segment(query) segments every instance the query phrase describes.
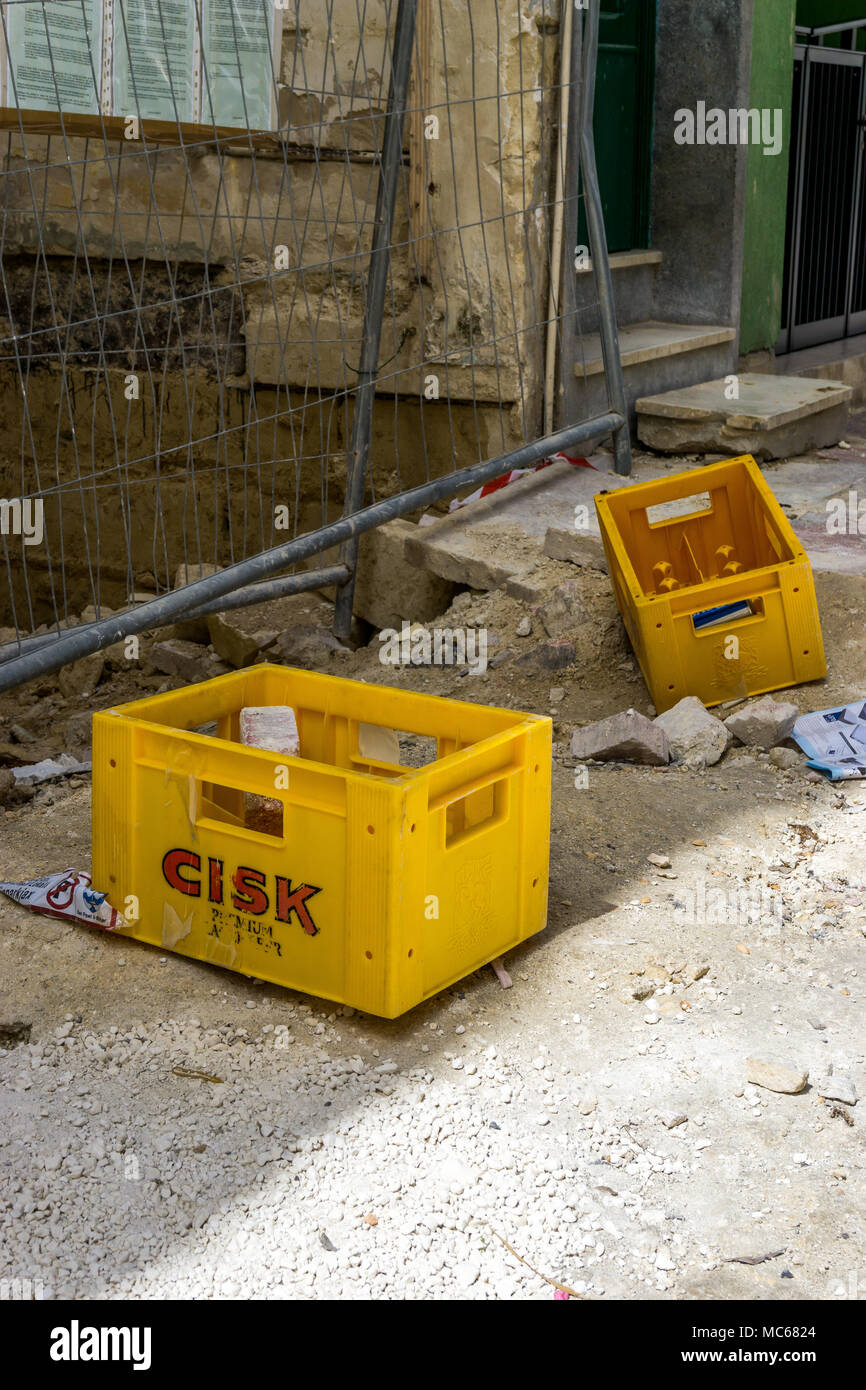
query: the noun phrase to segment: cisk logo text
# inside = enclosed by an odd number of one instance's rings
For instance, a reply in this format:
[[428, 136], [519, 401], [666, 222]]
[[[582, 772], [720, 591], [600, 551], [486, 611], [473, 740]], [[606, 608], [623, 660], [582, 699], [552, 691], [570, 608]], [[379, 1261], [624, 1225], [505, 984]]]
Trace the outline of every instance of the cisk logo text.
[[204, 868], [199, 854], [184, 848], [173, 848], [163, 856], [161, 873], [170, 887], [189, 897], [200, 898], [215, 906], [228, 902], [236, 911], [252, 917], [259, 917], [272, 913], [278, 922], [289, 923], [295, 916], [306, 935], [315, 936], [319, 930], [307, 905], [309, 900], [322, 890], [318, 887], [302, 883], [293, 888], [291, 879], [274, 874], [272, 884], [265, 872], [242, 864], [236, 869], [227, 885], [223, 860], [208, 856]]

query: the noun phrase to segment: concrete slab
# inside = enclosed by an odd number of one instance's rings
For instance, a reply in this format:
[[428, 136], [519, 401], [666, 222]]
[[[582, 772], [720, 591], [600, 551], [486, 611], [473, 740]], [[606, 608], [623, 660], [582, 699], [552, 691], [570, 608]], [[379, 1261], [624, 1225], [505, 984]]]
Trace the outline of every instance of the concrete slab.
[[671, 461], [638, 463], [629, 479], [613, 473], [611, 456], [603, 453], [592, 457], [593, 469], [577, 468], [560, 461], [428, 525], [418, 526], [405, 543], [405, 556], [411, 563], [452, 582], [483, 590], [502, 587], [511, 579], [525, 574], [542, 559], [545, 536], [551, 526], [601, 539], [592, 498], [598, 491], [622, 487], [676, 470]]
[[727, 377], [637, 400], [636, 404], [638, 436], [645, 445], [666, 452], [699, 452], [727, 450], [733, 453], [750, 453], [760, 459], [784, 458], [836, 443], [843, 435], [853, 391], [842, 382], [745, 372], [738, 377], [738, 398], [729, 400], [730, 382]]
[[[596, 493], [687, 470], [694, 462], [680, 458], [643, 456], [636, 459], [632, 476], [624, 479], [613, 472], [609, 454], [593, 455], [594, 469], [575, 468], [558, 462], [454, 513], [406, 530], [405, 558], [414, 565], [457, 584], [483, 590], [503, 587], [516, 597], [533, 590], [533, 573], [552, 561], [582, 563], [581, 543], [592, 551], [592, 538], [600, 539], [593, 498]], [[814, 457], [764, 463], [762, 472], [805, 545], [815, 568], [843, 573], [866, 573], [866, 538], [856, 534], [836, 535], [828, 527], [828, 502], [835, 498], [849, 499], [851, 492], [866, 502], [866, 465], [861, 461], [820, 461]], [[565, 545], [563, 534], [577, 537], [577, 548]], [[696, 484], [699, 489], [700, 466], [696, 467]]]

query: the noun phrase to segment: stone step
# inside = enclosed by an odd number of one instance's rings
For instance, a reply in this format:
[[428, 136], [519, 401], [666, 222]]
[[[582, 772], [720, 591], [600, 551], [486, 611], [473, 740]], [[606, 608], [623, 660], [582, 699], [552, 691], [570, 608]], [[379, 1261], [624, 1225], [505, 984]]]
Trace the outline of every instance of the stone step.
[[673, 453], [726, 452], [733, 454], [752, 454], [759, 459], [785, 458], [836, 443], [844, 434], [852, 393], [851, 388], [839, 382], [745, 372], [736, 377], [737, 398], [730, 400], [731, 379], [721, 378], [636, 400], [638, 439], [652, 449]]
[[[736, 338], [735, 328], [714, 325], [689, 325], [650, 320], [622, 325], [619, 330], [620, 354], [624, 371], [641, 365], [684, 354], [693, 353], [731, 342]], [[600, 335], [596, 333], [583, 336], [583, 358], [574, 364], [574, 374], [580, 380], [603, 374], [604, 366]]]
[[[653, 250], [632, 250], [611, 254], [610, 259], [617, 319], [618, 324], [623, 325], [652, 318], [655, 276], [663, 260], [662, 252]], [[576, 268], [576, 301], [581, 329], [585, 334], [598, 332], [597, 294], [591, 259]]]

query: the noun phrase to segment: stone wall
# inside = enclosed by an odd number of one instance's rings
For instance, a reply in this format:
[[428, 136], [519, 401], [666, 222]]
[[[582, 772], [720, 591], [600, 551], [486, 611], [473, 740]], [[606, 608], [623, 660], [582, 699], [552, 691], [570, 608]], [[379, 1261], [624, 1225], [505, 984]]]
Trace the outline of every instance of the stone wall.
[[[48, 487], [45, 525], [55, 569], [61, 541], [74, 603], [92, 596], [83, 533], [102, 573], [107, 602], [120, 603], [131, 582], [164, 584], [186, 558], [225, 563], [287, 537], [274, 531], [274, 506], [289, 505], [292, 531], [308, 530], [340, 512], [378, 174], [375, 162], [387, 100], [389, 52], [384, 3], [369, 0], [361, 46], [355, 0], [301, 0], [298, 24], [286, 21], [281, 59], [281, 114], [289, 129], [289, 149], [249, 149], [242, 137], [219, 153], [204, 140], [186, 150], [18, 133], [6, 136], [0, 168], [5, 294], [0, 302], [1, 372], [8, 421], [0, 443], [0, 497]], [[463, 0], [422, 0], [381, 351], [371, 475], [379, 496], [515, 446], [539, 429], [548, 228], [556, 90], [559, 35], [550, 0], [506, 0], [468, 7]], [[25, 555], [44, 619], [48, 558], [32, 549]], [[137, 399], [127, 399], [129, 374], [139, 377]]]

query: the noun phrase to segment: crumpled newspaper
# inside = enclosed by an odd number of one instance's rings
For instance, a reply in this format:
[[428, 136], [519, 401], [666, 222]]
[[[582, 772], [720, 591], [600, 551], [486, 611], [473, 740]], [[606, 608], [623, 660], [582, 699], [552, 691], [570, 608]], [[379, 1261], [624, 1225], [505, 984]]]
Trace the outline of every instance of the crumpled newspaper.
[[792, 736], [807, 756], [808, 766], [835, 780], [866, 778], [866, 703], [861, 699], [849, 704], [803, 715], [795, 723]]

